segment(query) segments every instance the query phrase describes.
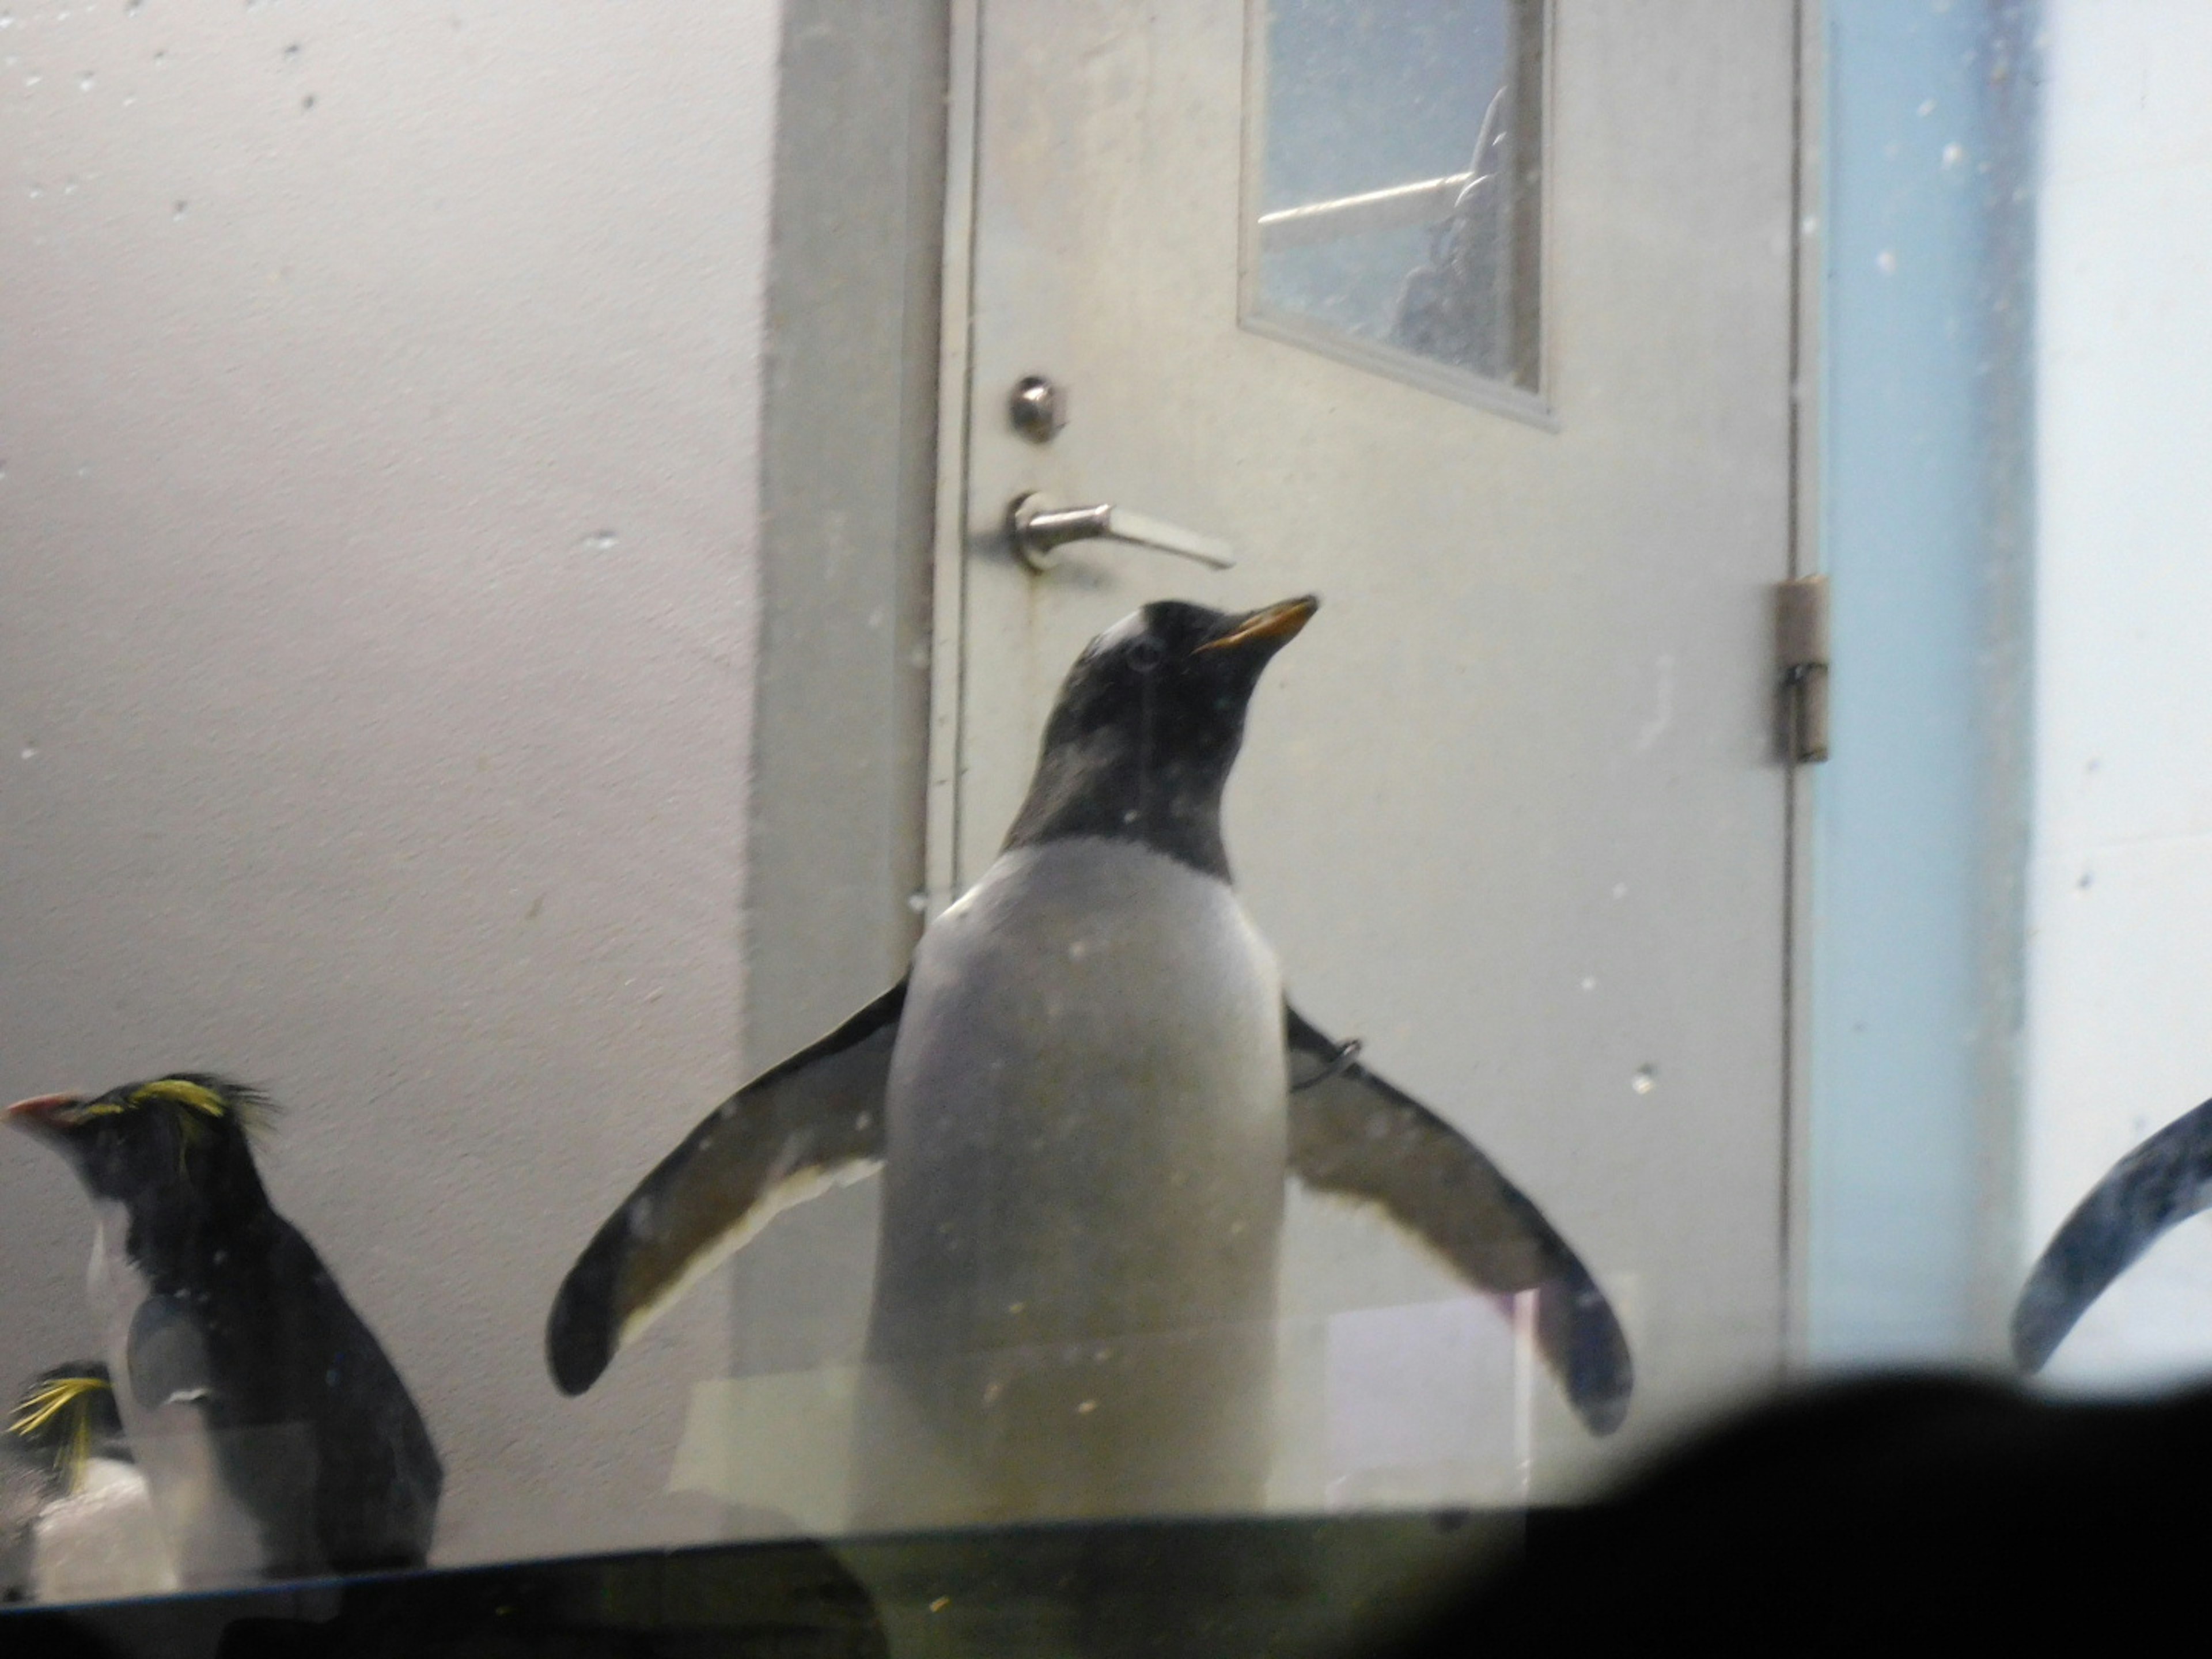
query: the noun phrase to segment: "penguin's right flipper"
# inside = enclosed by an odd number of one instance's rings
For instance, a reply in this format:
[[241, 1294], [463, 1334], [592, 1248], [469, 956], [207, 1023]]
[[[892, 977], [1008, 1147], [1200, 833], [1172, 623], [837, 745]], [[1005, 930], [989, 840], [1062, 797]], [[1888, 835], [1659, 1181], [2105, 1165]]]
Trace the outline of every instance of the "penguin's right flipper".
[[762, 1074], [714, 1110], [658, 1164], [608, 1218], [565, 1277], [553, 1304], [546, 1334], [548, 1366], [563, 1393], [578, 1395], [595, 1382], [619, 1347], [635, 1337], [693, 1281], [757, 1234], [779, 1212], [829, 1188], [872, 1174], [882, 1158], [884, 1089], [907, 988], [904, 980], [822, 1039]]
[[1537, 1337], [1543, 1355], [1583, 1423], [1595, 1435], [1609, 1434], [1626, 1418], [1634, 1370], [1626, 1337], [1604, 1294], [1569, 1245], [1537, 1208], [1482, 1152], [1443, 1118], [1351, 1058], [1352, 1045], [1338, 1046], [1285, 1005], [1291, 1077], [1289, 1133], [1291, 1171], [1304, 1186], [1323, 1194], [1374, 1203], [1441, 1255], [1469, 1284], [1491, 1293], [1537, 1291]]
[[2028, 1374], [2039, 1370], [2084, 1312], [2120, 1274], [2172, 1228], [2212, 1206], [2212, 1102], [2208, 1100], [2149, 1137], [2119, 1160], [2067, 1218], [2034, 1264], [2014, 1311], [2010, 1333], [2015, 1361]]

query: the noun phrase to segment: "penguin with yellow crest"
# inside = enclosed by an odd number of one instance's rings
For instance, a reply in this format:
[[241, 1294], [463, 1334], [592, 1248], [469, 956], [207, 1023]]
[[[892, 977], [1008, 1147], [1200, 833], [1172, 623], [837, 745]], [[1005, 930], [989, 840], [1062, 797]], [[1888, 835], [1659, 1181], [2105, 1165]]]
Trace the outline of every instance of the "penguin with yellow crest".
[[258, 1091], [213, 1074], [177, 1073], [90, 1096], [52, 1093], [8, 1108], [9, 1120], [61, 1152], [90, 1195], [99, 1220], [88, 1278], [94, 1313], [106, 1332], [117, 1408], [184, 1586], [192, 1588], [314, 1573], [420, 1565], [430, 1545], [443, 1473], [428, 1431], [398, 1373], [304, 1236], [273, 1207], [255, 1165], [250, 1139], [273, 1109]]
[[82, 1358], [49, 1368], [24, 1386], [0, 1436], [0, 1600], [46, 1601], [106, 1599], [172, 1591], [179, 1587], [146, 1483], [128, 1446], [106, 1364]]

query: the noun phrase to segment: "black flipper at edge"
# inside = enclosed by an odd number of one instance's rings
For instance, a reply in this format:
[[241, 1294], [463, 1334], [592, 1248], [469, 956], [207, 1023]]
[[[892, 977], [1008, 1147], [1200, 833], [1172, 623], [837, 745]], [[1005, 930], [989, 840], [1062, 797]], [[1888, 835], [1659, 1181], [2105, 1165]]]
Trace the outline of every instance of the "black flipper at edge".
[[648, 1174], [607, 1218], [562, 1281], [550, 1310], [545, 1335], [548, 1365], [561, 1391], [572, 1396], [587, 1390], [611, 1362], [630, 1314], [664, 1296], [697, 1259], [714, 1249], [783, 1182], [831, 1172], [882, 1155], [884, 1085], [907, 988], [904, 980], [826, 1036], [755, 1079], [709, 1115]]
[[1633, 1387], [1633, 1364], [1626, 1337], [1604, 1293], [1570, 1246], [1533, 1203], [1474, 1145], [1435, 1113], [1357, 1061], [1285, 1004], [1286, 1036], [1291, 1058], [1290, 1136], [1291, 1173], [1317, 1192], [1375, 1203], [1443, 1256], [1473, 1285], [1492, 1294], [1536, 1291], [1538, 1346], [1582, 1421], [1595, 1435], [1610, 1434], [1626, 1418]]
[[2015, 1362], [2030, 1375], [2040, 1370], [2082, 1315], [2120, 1274], [2172, 1227], [2212, 1206], [2212, 1100], [2208, 1100], [2153, 1134], [2119, 1160], [2069, 1214], [2033, 1267], [2014, 1311], [2010, 1334]]

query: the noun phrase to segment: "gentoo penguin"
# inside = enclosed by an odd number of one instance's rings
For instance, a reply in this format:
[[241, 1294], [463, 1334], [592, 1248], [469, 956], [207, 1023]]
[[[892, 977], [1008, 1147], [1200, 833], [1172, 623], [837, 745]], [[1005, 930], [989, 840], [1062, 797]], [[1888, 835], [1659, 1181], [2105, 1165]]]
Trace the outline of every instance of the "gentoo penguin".
[[47, 1370], [23, 1389], [0, 1446], [0, 1595], [8, 1600], [76, 1601], [163, 1593], [179, 1586], [145, 1480], [134, 1464], [104, 1363], [78, 1360]]
[[443, 1474], [428, 1431], [397, 1371], [304, 1237], [272, 1206], [256, 1170], [248, 1138], [272, 1109], [257, 1091], [212, 1075], [181, 1073], [90, 1096], [57, 1093], [9, 1107], [9, 1120], [58, 1148], [88, 1190], [99, 1219], [88, 1279], [95, 1316], [105, 1321], [118, 1411], [186, 1588], [319, 1572], [420, 1565], [430, 1543]]
[[548, 1362], [560, 1389], [580, 1394], [671, 1297], [790, 1204], [882, 1165], [886, 1185], [855, 1455], [857, 1519], [901, 1522], [1252, 1508], [1267, 1467], [1273, 1309], [1285, 1174], [1324, 1194], [1378, 1205], [1483, 1291], [1537, 1291], [1540, 1347], [1587, 1426], [1602, 1435], [1623, 1419], [1632, 1382], [1626, 1338], [1588, 1270], [1532, 1203], [1449, 1124], [1358, 1062], [1285, 1003], [1274, 956], [1232, 890], [1218, 811], [1261, 671], [1316, 611], [1308, 596], [1235, 616], [1177, 601], [1151, 604], [1093, 640], [1072, 666], [1049, 717], [1034, 780], [998, 860], [923, 935], [907, 978], [823, 1039], [753, 1080], [697, 1127], [606, 1220], [561, 1285], [548, 1322]]
[[2207, 1101], [2148, 1137], [2118, 1161], [2070, 1213], [2035, 1261], [2015, 1306], [2010, 1328], [2014, 1358], [2021, 1370], [2032, 1374], [2040, 1370], [2080, 1318], [2111, 1284], [2167, 1231], [2212, 1206], [2212, 1101]]

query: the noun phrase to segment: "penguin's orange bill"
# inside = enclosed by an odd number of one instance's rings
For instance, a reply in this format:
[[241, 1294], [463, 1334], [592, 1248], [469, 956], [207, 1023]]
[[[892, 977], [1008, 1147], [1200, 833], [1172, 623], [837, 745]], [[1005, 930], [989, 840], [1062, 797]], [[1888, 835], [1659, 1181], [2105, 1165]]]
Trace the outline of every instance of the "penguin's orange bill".
[[1317, 596], [1305, 595], [1267, 607], [1251, 614], [1231, 633], [1197, 647], [1197, 653], [1231, 648], [1263, 640], [1286, 641], [1298, 634], [1318, 610], [1320, 603]]
[[11, 1119], [36, 1119], [48, 1116], [58, 1111], [82, 1103], [86, 1097], [78, 1093], [64, 1092], [36, 1096], [16, 1102], [6, 1109], [5, 1115]]

